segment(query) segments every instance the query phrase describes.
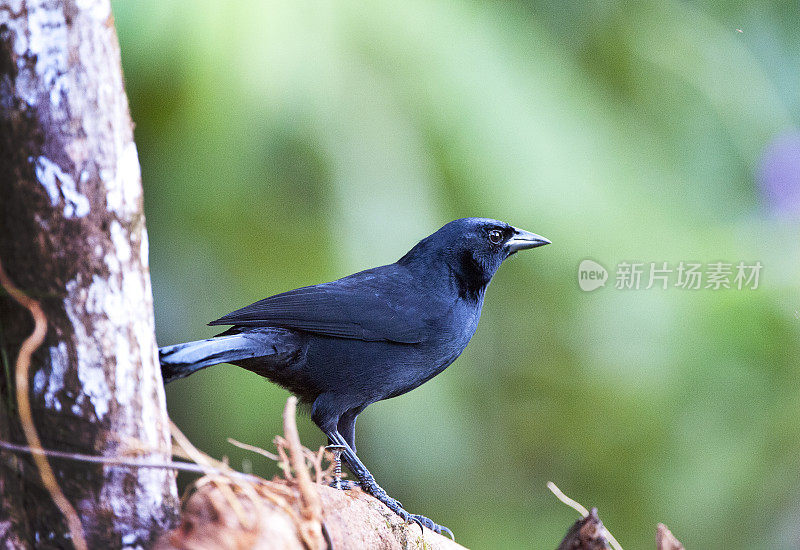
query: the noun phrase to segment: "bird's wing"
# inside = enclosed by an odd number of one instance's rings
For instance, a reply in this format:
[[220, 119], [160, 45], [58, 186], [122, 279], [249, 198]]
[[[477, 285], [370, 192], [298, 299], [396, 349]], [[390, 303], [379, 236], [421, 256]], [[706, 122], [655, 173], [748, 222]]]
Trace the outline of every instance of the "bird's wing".
[[430, 311], [413, 286], [413, 278], [386, 266], [380, 268], [359, 273], [333, 282], [301, 288], [267, 298], [224, 316], [208, 325], [269, 326], [282, 327], [335, 337], [371, 341], [389, 341], [403, 343], [417, 343], [423, 341], [427, 326], [426, 318]]

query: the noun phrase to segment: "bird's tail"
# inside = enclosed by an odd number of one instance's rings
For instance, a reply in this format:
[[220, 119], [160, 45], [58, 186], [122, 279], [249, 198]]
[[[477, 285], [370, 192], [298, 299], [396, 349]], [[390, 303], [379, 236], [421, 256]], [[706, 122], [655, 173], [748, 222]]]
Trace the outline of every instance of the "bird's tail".
[[201, 369], [217, 364], [253, 358], [264, 354], [264, 343], [241, 334], [230, 334], [202, 340], [162, 347], [159, 352], [163, 381], [167, 383], [177, 379], [185, 377]]

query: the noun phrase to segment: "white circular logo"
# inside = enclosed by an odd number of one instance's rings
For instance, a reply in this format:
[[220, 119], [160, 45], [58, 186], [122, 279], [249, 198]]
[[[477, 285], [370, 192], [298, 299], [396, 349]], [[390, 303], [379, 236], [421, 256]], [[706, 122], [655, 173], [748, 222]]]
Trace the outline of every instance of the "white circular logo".
[[608, 278], [608, 272], [601, 264], [589, 259], [585, 259], [580, 263], [578, 271], [578, 282], [581, 290], [588, 292], [595, 290], [604, 285]]

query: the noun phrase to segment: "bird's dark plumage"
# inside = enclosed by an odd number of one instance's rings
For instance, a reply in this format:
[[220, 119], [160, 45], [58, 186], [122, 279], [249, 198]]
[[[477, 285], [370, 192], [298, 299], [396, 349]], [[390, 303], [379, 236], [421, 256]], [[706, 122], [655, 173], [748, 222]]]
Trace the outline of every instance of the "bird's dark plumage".
[[403, 517], [440, 531], [442, 527], [421, 516], [408, 514], [376, 484], [355, 453], [354, 430], [357, 415], [370, 403], [404, 394], [441, 372], [459, 356], [476, 330], [487, 285], [504, 259], [519, 250], [549, 244], [547, 239], [491, 219], [465, 218], [451, 222], [422, 241], [395, 263], [360, 272], [332, 282], [297, 289], [273, 296], [214, 320], [210, 325], [233, 325], [215, 338], [160, 348], [160, 356], [165, 383], [209, 366], [227, 361], [281, 384], [311, 406], [312, 418], [333, 444], [345, 445], [343, 457], [366, 489]]
[[413, 276], [409, 271], [394, 264], [358, 273], [336, 281], [297, 289], [270, 297], [233, 312], [209, 324], [214, 325], [263, 326], [277, 326], [325, 336], [368, 341], [387, 341], [410, 344], [424, 341], [426, 326], [424, 322], [425, 304], [417, 298], [406, 296], [402, 289], [412, 288], [415, 283]]

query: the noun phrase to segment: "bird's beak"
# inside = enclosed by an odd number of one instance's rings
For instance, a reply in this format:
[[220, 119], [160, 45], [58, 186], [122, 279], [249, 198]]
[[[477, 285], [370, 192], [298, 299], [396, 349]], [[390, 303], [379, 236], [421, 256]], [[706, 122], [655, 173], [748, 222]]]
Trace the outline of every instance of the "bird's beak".
[[551, 241], [544, 237], [518, 228], [514, 228], [514, 233], [510, 239], [506, 242], [506, 246], [510, 254], [512, 254], [519, 250], [534, 248], [546, 245], [551, 243]]

